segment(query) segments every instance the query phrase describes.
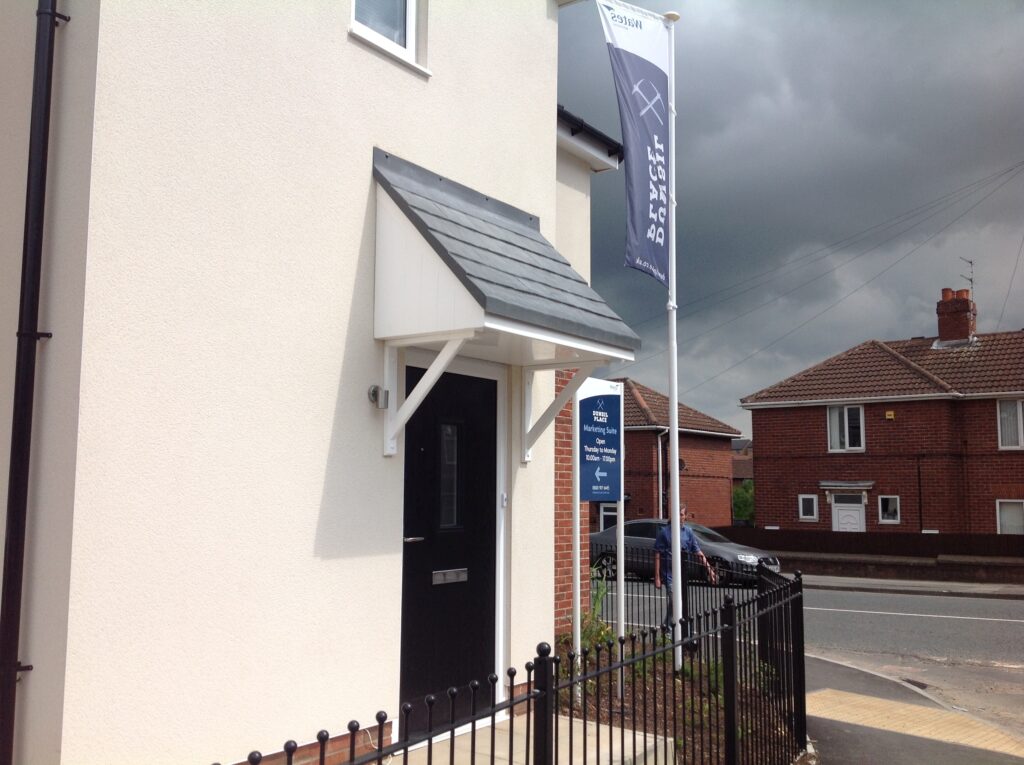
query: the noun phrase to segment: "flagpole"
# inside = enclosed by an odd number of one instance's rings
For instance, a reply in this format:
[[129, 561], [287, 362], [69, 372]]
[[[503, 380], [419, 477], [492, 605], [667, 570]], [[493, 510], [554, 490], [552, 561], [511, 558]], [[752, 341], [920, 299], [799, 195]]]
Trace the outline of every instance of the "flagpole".
[[[669, 294], [667, 306], [668, 324], [670, 476], [670, 520], [672, 547], [672, 601], [673, 623], [672, 629], [673, 641], [677, 643], [682, 636], [676, 629], [682, 616], [682, 587], [684, 583], [681, 564], [680, 493], [678, 420], [678, 384], [676, 266], [676, 171], [675, 132], [676, 115], [675, 102], [675, 67], [674, 24], [681, 16], [675, 12], [668, 12], [664, 14], [669, 32], [669, 68], [668, 72], [669, 122], [669, 140], [668, 155], [671, 159], [669, 170], [668, 273], [669, 281], [668, 288]], [[674, 652], [674, 664], [678, 671], [682, 665], [682, 648], [678, 644]]]

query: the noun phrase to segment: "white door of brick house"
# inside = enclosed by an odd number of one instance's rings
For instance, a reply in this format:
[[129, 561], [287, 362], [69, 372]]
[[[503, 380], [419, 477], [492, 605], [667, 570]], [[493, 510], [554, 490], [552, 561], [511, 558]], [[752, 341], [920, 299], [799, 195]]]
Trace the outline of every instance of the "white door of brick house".
[[864, 494], [832, 494], [831, 498], [832, 508], [832, 531], [851, 532], [862, 532], [866, 531], [865, 516]]

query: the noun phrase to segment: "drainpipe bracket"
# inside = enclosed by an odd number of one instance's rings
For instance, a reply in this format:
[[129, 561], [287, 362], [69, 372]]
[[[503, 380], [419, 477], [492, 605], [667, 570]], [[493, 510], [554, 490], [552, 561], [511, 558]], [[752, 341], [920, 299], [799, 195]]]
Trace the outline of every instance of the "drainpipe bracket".
[[39, 16], [49, 16], [53, 17], [55, 26], [59, 27], [61, 22], [68, 23], [70, 22], [71, 18], [70, 16], [49, 10], [37, 10], [36, 15]]
[[53, 332], [39, 332], [17, 331], [17, 338], [26, 338], [38, 340], [43, 339], [49, 339], [53, 337]]

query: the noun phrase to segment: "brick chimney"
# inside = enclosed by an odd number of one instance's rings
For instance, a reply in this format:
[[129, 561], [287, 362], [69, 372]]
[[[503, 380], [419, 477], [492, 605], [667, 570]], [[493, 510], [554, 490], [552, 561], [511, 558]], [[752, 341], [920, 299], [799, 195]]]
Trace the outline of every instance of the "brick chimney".
[[969, 288], [955, 291], [946, 287], [942, 291], [942, 299], [937, 303], [936, 310], [938, 321], [938, 333], [940, 341], [968, 340], [975, 335], [977, 310], [975, 304], [971, 299]]

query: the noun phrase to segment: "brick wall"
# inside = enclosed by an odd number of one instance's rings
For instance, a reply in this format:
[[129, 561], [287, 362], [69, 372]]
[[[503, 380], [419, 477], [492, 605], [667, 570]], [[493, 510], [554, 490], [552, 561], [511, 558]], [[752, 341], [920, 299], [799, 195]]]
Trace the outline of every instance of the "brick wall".
[[[730, 525], [732, 493], [732, 456], [731, 439], [680, 433], [680, 457], [686, 466], [680, 475], [680, 496], [693, 514], [696, 522], [709, 526]], [[658, 461], [658, 441], [660, 430], [626, 430], [625, 492], [630, 498], [625, 507], [625, 516], [627, 520], [665, 516], [659, 510]], [[668, 441], [662, 436], [664, 499], [667, 508], [669, 481], [667, 472], [669, 463]], [[591, 531], [599, 528], [598, 510], [596, 505], [591, 514]]]
[[[1024, 496], [1024, 452], [999, 451], [997, 442], [996, 405], [992, 400], [933, 400], [868, 404], [864, 405], [865, 449], [864, 453], [828, 453], [826, 406], [753, 410], [753, 440], [758, 446], [754, 462], [756, 525], [831, 530], [831, 510], [819, 480], [867, 480], [876, 482], [869, 492], [865, 509], [866, 530], [919, 533], [923, 529], [936, 529], [943, 533], [995, 533], [996, 499], [1018, 499]], [[900, 496], [900, 524], [879, 524], [878, 497], [882, 495]], [[814, 493], [818, 498], [819, 520], [812, 522], [798, 520], [797, 495]]]
[[[554, 565], [555, 585], [555, 625], [554, 634], [558, 636], [571, 632], [573, 577], [572, 562], [572, 402], [570, 400], [555, 417], [555, 506], [554, 511], [555, 535]], [[581, 568], [584, 573], [581, 579], [581, 604], [585, 610], [589, 604], [589, 548], [586, 523], [589, 513], [589, 503], [581, 503]], [[572, 377], [572, 371], [559, 369], [556, 373], [556, 396]]]

